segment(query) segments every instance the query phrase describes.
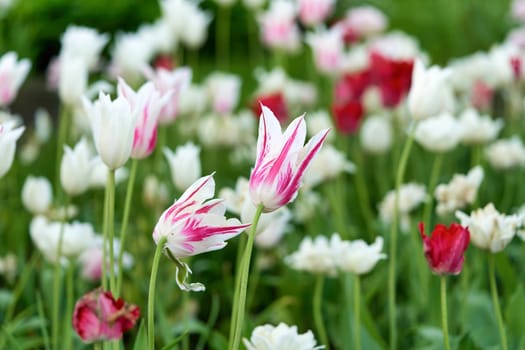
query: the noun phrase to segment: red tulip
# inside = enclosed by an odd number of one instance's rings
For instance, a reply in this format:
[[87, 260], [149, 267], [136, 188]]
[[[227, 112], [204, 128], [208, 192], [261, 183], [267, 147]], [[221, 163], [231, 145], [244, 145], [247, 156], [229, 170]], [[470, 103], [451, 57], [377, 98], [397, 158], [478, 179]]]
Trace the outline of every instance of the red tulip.
[[358, 101], [349, 101], [342, 104], [337, 104], [337, 103], [332, 106], [332, 112], [334, 116], [336, 126], [339, 131], [344, 134], [348, 134], [355, 133], [358, 129], [364, 113], [364, 109], [362, 103]]
[[121, 338], [124, 332], [132, 328], [135, 324], [140, 315], [140, 310], [138, 306], [125, 303], [121, 298], [115, 300], [109, 291], [105, 292], [100, 288], [90, 292], [85, 295], [76, 303], [72, 321], [73, 327], [82, 340], [87, 343], [106, 340], [117, 340]]
[[373, 82], [378, 86], [381, 92], [382, 102], [385, 107], [394, 107], [398, 105], [410, 89], [412, 76], [412, 71], [414, 63], [413, 59], [403, 59], [395, 60], [384, 56], [378, 52], [372, 51], [370, 54], [370, 70]]
[[419, 227], [424, 245], [424, 253], [431, 269], [436, 275], [448, 275], [446, 274], [456, 275], [460, 273], [462, 269], [464, 260], [464, 253], [470, 241], [470, 234], [468, 228], [460, 225], [456, 223], [452, 223], [448, 228], [442, 224], [437, 224], [429, 238], [424, 234], [424, 223], [420, 222]]
[[262, 113], [262, 109], [261, 105], [267, 106], [271, 110], [273, 111], [279, 122], [283, 123], [287, 121], [289, 117], [288, 114], [288, 108], [284, 96], [281, 92], [277, 92], [271, 94], [259, 96], [256, 98], [251, 107], [252, 111], [258, 119]]

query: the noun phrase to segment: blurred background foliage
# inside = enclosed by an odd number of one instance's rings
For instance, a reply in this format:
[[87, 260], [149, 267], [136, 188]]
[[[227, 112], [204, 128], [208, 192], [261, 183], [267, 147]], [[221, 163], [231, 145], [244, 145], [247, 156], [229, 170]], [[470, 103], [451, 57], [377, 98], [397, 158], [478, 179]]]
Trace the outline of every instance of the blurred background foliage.
[[[371, 4], [384, 11], [390, 20], [390, 29], [399, 29], [418, 38], [422, 48], [428, 52], [434, 63], [444, 64], [452, 57], [459, 57], [480, 50], [486, 50], [493, 44], [504, 39], [506, 33], [512, 25], [509, 15], [509, 0], [339, 0], [337, 13], [334, 18], [343, 14], [349, 7], [365, 4]], [[0, 52], [14, 50], [22, 57], [29, 57], [34, 63], [34, 68], [38, 72], [44, 71], [50, 59], [58, 53], [60, 45], [57, 40], [69, 24], [85, 25], [96, 28], [101, 31], [113, 34], [124, 31], [134, 31], [143, 23], [152, 22], [161, 15], [158, 0], [34, 0], [15, 0], [16, 2], [3, 19], [0, 46]], [[242, 5], [238, 2], [233, 10], [232, 21], [232, 48], [234, 57], [242, 55], [247, 44], [246, 20], [241, 17], [247, 15]], [[205, 59], [213, 60], [214, 48], [214, 22], [210, 27], [209, 39], [200, 56]], [[205, 0], [202, 6], [214, 12], [214, 4], [210, 0]]]

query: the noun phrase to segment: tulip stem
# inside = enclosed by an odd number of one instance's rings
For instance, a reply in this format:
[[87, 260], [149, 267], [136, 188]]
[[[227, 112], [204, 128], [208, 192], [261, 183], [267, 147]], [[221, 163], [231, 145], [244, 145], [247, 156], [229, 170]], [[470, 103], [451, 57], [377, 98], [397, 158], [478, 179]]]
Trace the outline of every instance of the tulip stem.
[[430, 227], [433, 227], [431, 220], [432, 215], [433, 201], [433, 194], [435, 187], [436, 187], [443, 161], [443, 154], [438, 152], [435, 156], [432, 168], [429, 182], [428, 187], [428, 192], [430, 196], [425, 204], [424, 211], [423, 222]]
[[107, 231], [106, 236], [109, 241], [109, 279], [110, 291], [114, 294], [116, 290], [115, 288], [115, 284], [114, 241], [114, 218], [115, 196], [115, 170], [111, 169], [108, 173], [107, 184], [106, 188], [107, 196], [108, 200], [106, 209], [108, 214], [106, 215], [107, 221], [105, 226]]
[[374, 216], [370, 208], [370, 199], [364, 173], [364, 165], [362, 153], [361, 153], [356, 143], [353, 148], [354, 158], [357, 164], [357, 169], [355, 175], [356, 191], [360, 205], [363, 217], [364, 216], [367, 233], [370, 239], [374, 239], [374, 232], [373, 228]]
[[396, 175], [395, 200], [394, 203], [394, 213], [391, 227], [389, 261], [388, 290], [389, 325], [390, 335], [390, 349], [394, 350], [397, 346], [396, 310], [396, 292], [395, 288], [396, 276], [396, 260], [397, 238], [399, 219], [399, 194], [401, 185], [403, 181], [407, 163], [414, 137], [415, 128], [415, 124], [411, 124], [409, 127], [409, 134], [403, 148], [399, 164]]
[[354, 281], [354, 309], [355, 325], [354, 333], [355, 331], [354, 337], [355, 345], [354, 350], [361, 350], [360, 329], [361, 328], [360, 323], [360, 295], [361, 291], [360, 284], [360, 277], [356, 273]]
[[57, 141], [56, 158], [55, 188], [55, 193], [58, 194], [60, 187], [60, 171], [61, 163], [63, 152], [64, 145], [66, 141], [68, 129], [69, 127], [68, 123], [69, 115], [69, 111], [68, 107], [64, 104], [62, 104], [60, 109]]
[[241, 263], [241, 270], [236, 272], [240, 274], [239, 283], [238, 290], [239, 288], [238, 298], [234, 300], [233, 310], [237, 311], [232, 316], [231, 325], [234, 329], [233, 338], [230, 342], [230, 349], [235, 350], [239, 349], [244, 323], [246, 299], [250, 263], [254, 240], [258, 223], [264, 207], [261, 203], [257, 207], [251, 227], [247, 242]]
[[167, 241], [167, 237], [162, 236], [157, 244], [154, 256], [150, 278], [149, 290], [148, 297], [148, 317], [147, 321], [148, 337], [148, 348], [151, 350], [155, 350], [155, 343], [154, 320], [154, 314], [155, 288], [160, 259], [164, 245]]
[[67, 269], [66, 278], [66, 315], [68, 316], [64, 325], [65, 329], [65, 342], [66, 344], [65, 349], [68, 350], [72, 349], [72, 340], [73, 340], [71, 332], [72, 326], [70, 319], [70, 316], [73, 315], [73, 310], [74, 288], [74, 275], [75, 265], [73, 261], [69, 259], [69, 264]]
[[507, 340], [500, 307], [497, 288], [496, 282], [495, 261], [495, 257], [493, 253], [489, 253], [489, 280], [492, 298], [494, 310], [497, 320], [502, 350], [508, 350]]
[[442, 324], [442, 328], [444, 340], [444, 345], [446, 350], [450, 350], [449, 334], [448, 329], [447, 303], [446, 288], [446, 276], [441, 276], [441, 302]]
[[[61, 222], [57, 250], [56, 261], [54, 262], [53, 283], [53, 299], [52, 322], [52, 343], [54, 349], [60, 349], [59, 342], [59, 317], [61, 286], [61, 262], [63, 239], [66, 222], [66, 214], [65, 212]], [[68, 204], [68, 197], [66, 195], [65, 208], [67, 208]]]
[[132, 159], [131, 169], [126, 192], [125, 205], [124, 210], [123, 219], [120, 232], [120, 243], [118, 259], [118, 269], [116, 293], [115, 297], [119, 297], [121, 292], [123, 275], [123, 270], [122, 265], [123, 261], [124, 249], [130, 212], [131, 205], [131, 201], [133, 194], [134, 184], [136, 176], [138, 161], [137, 159]]
[[321, 343], [325, 346], [324, 350], [329, 350], [329, 344], [328, 339], [324, 325], [322, 313], [322, 298], [324, 283], [324, 275], [320, 274], [316, 278], [314, 293], [313, 298], [313, 313], [314, 321], [319, 337]]
[[242, 233], [238, 243], [237, 255], [236, 258], [236, 263], [235, 285], [233, 299], [232, 317], [231, 322], [229, 336], [230, 344], [233, 339], [234, 333], [236, 327], [234, 314], [235, 316], [237, 313], [238, 305], [235, 301], [239, 299], [240, 273], [236, 273], [241, 270], [240, 269], [243, 258], [243, 252], [244, 252], [243, 248], [246, 244], [247, 237], [244, 235]]

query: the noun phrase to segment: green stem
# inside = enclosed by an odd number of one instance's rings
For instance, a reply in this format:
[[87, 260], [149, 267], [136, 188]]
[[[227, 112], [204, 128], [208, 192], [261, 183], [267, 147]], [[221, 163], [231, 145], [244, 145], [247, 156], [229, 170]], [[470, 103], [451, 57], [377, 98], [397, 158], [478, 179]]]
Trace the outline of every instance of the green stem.
[[443, 154], [438, 152], [435, 156], [432, 168], [429, 182], [428, 187], [428, 192], [430, 197], [425, 204], [424, 211], [423, 222], [429, 227], [433, 227], [432, 222], [431, 224], [432, 215], [433, 201], [434, 197], [433, 193], [438, 181], [443, 161]]
[[[58, 242], [57, 251], [57, 255], [56, 260], [54, 264], [53, 281], [53, 299], [52, 322], [52, 340], [53, 348], [60, 349], [59, 344], [59, 325], [60, 311], [59, 313], [60, 305], [61, 283], [61, 263], [63, 238], [66, 222], [66, 217], [64, 216], [61, 222]], [[67, 208], [68, 204], [68, 200], [66, 199], [65, 207]]]
[[167, 239], [164, 235], [159, 241], [156, 248], [151, 271], [149, 288], [148, 299], [148, 318], [147, 322], [148, 334], [148, 346], [149, 350], [154, 350], [155, 348], [154, 314], [155, 287], [159, 264], [160, 259], [165, 242], [166, 243]]
[[116, 292], [116, 297], [119, 297], [121, 292], [123, 275], [123, 267], [122, 267], [124, 251], [125, 241], [127, 230], [133, 193], [134, 184], [136, 176], [138, 161], [137, 159], [132, 159], [131, 169], [126, 192], [125, 203], [123, 218], [120, 233], [120, 243], [118, 259], [118, 270]]
[[356, 184], [356, 190], [359, 204], [360, 204], [362, 214], [365, 220], [365, 224], [368, 236], [371, 240], [374, 236], [373, 227], [372, 225], [375, 220], [372, 212], [370, 208], [370, 201], [367, 184], [366, 184], [364, 172], [364, 164], [361, 152], [359, 150], [354, 144], [353, 151], [355, 160], [357, 164], [357, 169], [355, 174]]
[[441, 276], [441, 306], [442, 322], [442, 326], [444, 341], [444, 345], [446, 350], [450, 350], [449, 334], [448, 329], [447, 305], [446, 286], [446, 276]]
[[246, 298], [248, 283], [248, 279], [251, 257], [257, 225], [264, 207], [261, 203], [257, 208], [254, 217], [248, 239], [243, 256], [241, 264], [239, 290], [238, 298], [234, 302], [233, 310], [236, 308], [235, 304], [237, 304], [236, 314], [233, 314], [232, 323], [235, 328], [233, 339], [230, 343], [230, 349], [235, 350], [239, 349], [244, 323]]
[[[182, 297], [183, 311], [183, 316], [184, 320], [183, 321], [184, 325], [185, 333], [188, 332], [189, 326], [189, 319], [188, 315], [189, 305], [189, 298], [190, 294], [188, 293], [183, 293]], [[182, 338], [181, 343], [182, 341], [182, 350], [189, 350], [189, 335], [187, 335]]]
[[496, 282], [495, 259], [494, 254], [489, 252], [489, 280], [492, 298], [494, 310], [497, 320], [502, 350], [508, 350], [507, 340], [502, 316], [499, 301], [497, 287]]
[[[36, 299], [38, 316], [39, 316], [41, 320], [47, 320], [44, 311], [41, 294], [37, 290], [36, 295]], [[45, 350], [50, 350], [51, 348], [50, 344], [49, 337], [46, 325], [43, 321], [41, 324], [41, 329], [44, 346]], [[1, 343], [0, 345], [0, 349], [4, 349]]]
[[66, 105], [62, 104], [60, 108], [59, 120], [57, 141], [56, 150], [56, 159], [55, 186], [55, 193], [58, 194], [60, 187], [60, 169], [63, 152], [64, 145], [66, 141], [68, 129], [69, 110]]
[[409, 134], [404, 146], [397, 171], [396, 178], [396, 185], [395, 196], [394, 213], [391, 227], [389, 261], [388, 290], [389, 323], [390, 337], [390, 349], [396, 349], [397, 341], [396, 314], [396, 292], [395, 288], [396, 276], [396, 259], [397, 239], [399, 219], [399, 193], [401, 185], [403, 181], [407, 163], [414, 137], [415, 126], [413, 123], [409, 128]]
[[115, 190], [115, 170], [111, 169], [108, 173], [108, 181], [107, 185], [108, 195], [108, 206], [107, 208], [108, 212], [107, 216], [108, 220], [107, 225], [109, 245], [109, 280], [110, 290], [114, 295], [116, 291], [115, 284], [115, 273], [114, 242], [114, 224]]
[[72, 326], [70, 320], [71, 315], [72, 317], [73, 311], [74, 289], [74, 262], [70, 260], [69, 263], [66, 276], [66, 320], [64, 325], [65, 329], [65, 350], [72, 350], [72, 341], [73, 339], [71, 330]]
[[348, 226], [346, 222], [346, 214], [344, 210], [345, 206], [342, 202], [343, 196], [342, 189], [338, 185], [338, 181], [341, 179], [334, 179], [324, 185], [326, 196], [329, 200], [334, 218], [336, 231], [340, 234], [343, 239], [349, 239], [350, 235], [348, 231]]
[[233, 341], [234, 332], [236, 328], [236, 320], [234, 315], [237, 315], [238, 303], [235, 302], [239, 297], [240, 280], [241, 274], [237, 272], [241, 270], [241, 266], [243, 259], [243, 251], [244, 253], [243, 247], [245, 247], [247, 238], [245, 234], [241, 234], [240, 241], [239, 239], [236, 260], [235, 279], [234, 296], [233, 294], [232, 310], [231, 315], [232, 315], [230, 327], [229, 338], [231, 344], [232, 339]]
[[17, 282], [17, 283], [12, 294], [12, 298], [10, 304], [8, 305], [4, 320], [5, 324], [6, 323], [11, 320], [14, 314], [16, 308], [17, 302], [25, 288], [26, 284], [28, 281], [32, 273], [35, 272], [35, 265], [39, 254], [33, 253], [33, 254], [28, 264], [25, 265], [22, 271], [22, 274]]
[[324, 350], [329, 350], [329, 344], [328, 339], [324, 325], [322, 313], [322, 298], [324, 282], [324, 275], [320, 274], [316, 278], [316, 280], [313, 298], [313, 313], [314, 321], [319, 337], [321, 344], [325, 346]]
[[356, 273], [354, 281], [354, 304], [355, 326], [354, 333], [355, 346], [355, 350], [361, 350], [360, 329], [361, 328], [360, 323], [360, 296], [361, 292], [360, 285], [360, 276]]
[[[108, 208], [109, 202], [109, 198], [108, 183], [109, 179], [106, 179], [106, 186], [104, 196], [103, 226], [103, 257], [102, 262], [103, 260], [102, 267], [102, 286], [104, 291], [107, 291], [108, 287], [108, 270], [107, 266], [108, 256], [108, 231], [107, 227], [108, 223], [108, 215], [109, 211]], [[109, 173], [107, 176], [109, 177]]]
[[101, 343], [97, 342], [95, 344], [94, 342], [93, 349], [96, 350], [102, 350], [102, 346]]
[[167, 146], [166, 142], [168, 125], [160, 125], [158, 129], [158, 140], [155, 152], [155, 160], [154, 158], [155, 167], [159, 175], [163, 174], [162, 168], [163, 160], [163, 149]]

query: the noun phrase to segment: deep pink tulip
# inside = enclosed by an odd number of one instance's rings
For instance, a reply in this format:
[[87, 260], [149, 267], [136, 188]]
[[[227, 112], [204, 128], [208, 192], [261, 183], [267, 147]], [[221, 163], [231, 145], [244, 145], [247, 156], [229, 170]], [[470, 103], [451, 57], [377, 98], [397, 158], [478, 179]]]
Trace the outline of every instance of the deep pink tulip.
[[250, 194], [253, 203], [257, 206], [262, 204], [265, 212], [271, 212], [291, 202], [296, 196], [302, 178], [307, 167], [321, 147], [329, 131], [328, 129], [323, 130], [312, 137], [308, 143], [304, 145], [306, 134], [306, 124], [302, 115], [291, 122], [283, 135], [278, 119], [270, 109], [262, 104], [262, 113], [259, 123], [259, 132], [257, 146], [257, 158], [249, 180]]
[[460, 225], [456, 223], [452, 223], [448, 228], [444, 225], [440, 224], [436, 225], [430, 237], [427, 237], [424, 232], [424, 224], [421, 222], [419, 226], [424, 246], [424, 253], [431, 270], [438, 275], [456, 275], [460, 273], [462, 269], [464, 261], [464, 254], [468, 246], [470, 239], [470, 234], [468, 228]]
[[100, 288], [90, 292], [85, 295], [76, 303], [72, 320], [72, 325], [76, 332], [85, 343], [108, 340], [117, 340], [121, 338], [124, 332], [134, 327], [135, 324], [140, 315], [140, 310], [138, 306], [125, 303], [121, 298], [115, 300], [110, 291], [105, 292]]

